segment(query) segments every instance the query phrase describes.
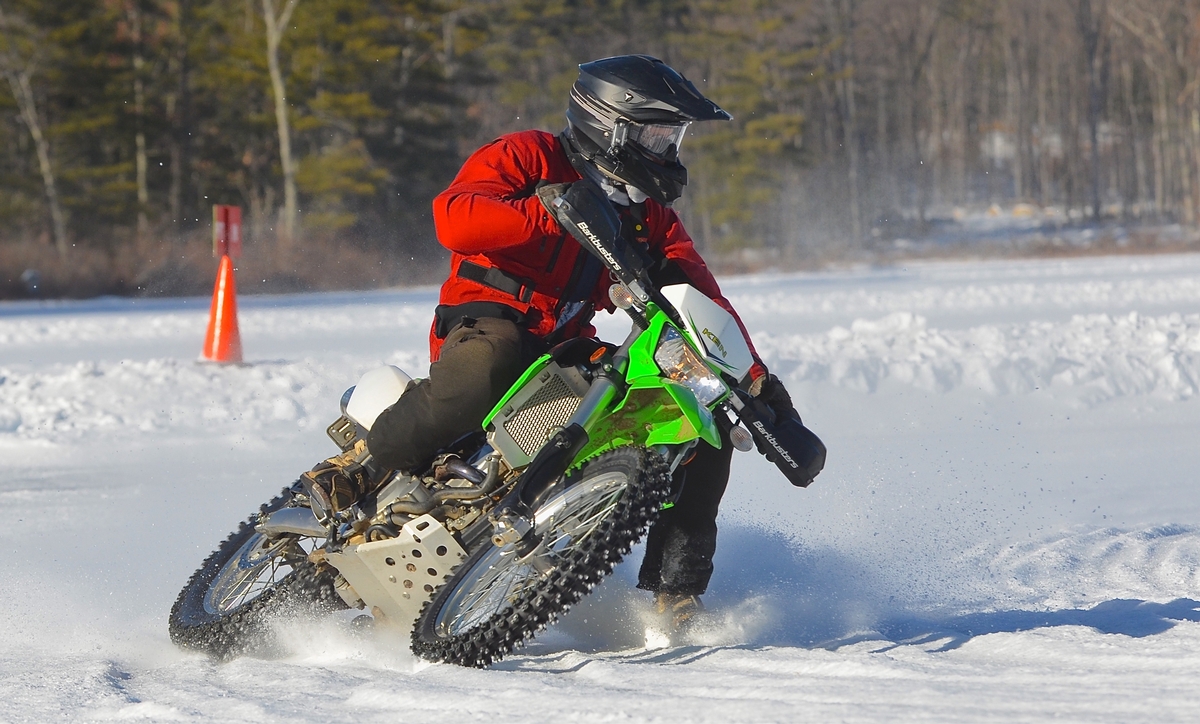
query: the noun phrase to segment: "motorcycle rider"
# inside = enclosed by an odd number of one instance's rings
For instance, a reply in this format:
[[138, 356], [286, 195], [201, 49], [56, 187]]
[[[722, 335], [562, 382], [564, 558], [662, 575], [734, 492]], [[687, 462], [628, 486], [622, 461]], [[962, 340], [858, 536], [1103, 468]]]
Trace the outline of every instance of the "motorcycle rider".
[[[652, 261], [650, 276], [656, 287], [687, 282], [737, 317], [670, 206], [682, 193], [688, 179], [678, 149], [691, 122], [732, 119], [730, 115], [704, 96], [688, 80], [660, 60], [644, 55], [625, 55], [584, 63], [569, 95], [566, 129], [558, 135], [532, 130], [505, 135], [476, 151], [433, 205], [438, 240], [451, 251], [450, 276], [443, 285], [430, 336], [431, 364], [428, 378], [416, 382], [374, 422], [366, 443], [376, 461], [389, 469], [420, 470], [441, 449], [473, 431], [529, 364], [553, 345], [569, 339], [595, 336], [590, 320], [597, 309], [615, 310], [606, 293], [611, 282], [601, 263], [573, 240], [555, 220], [547, 202], [562, 194], [583, 216], [618, 216], [624, 244], [638, 246]], [[717, 533], [716, 516], [729, 476], [732, 447], [727, 438], [720, 450], [702, 443], [691, 461], [679, 469], [687, 480], [676, 506], [662, 512], [649, 534], [637, 587], [655, 592], [656, 609], [678, 630], [701, 610], [700, 599], [711, 577]], [[754, 354], [756, 362], [742, 384], [779, 414], [796, 415], [786, 390]], [[337, 508], [347, 506], [365, 492], [366, 479], [329, 470], [315, 470], [312, 479]]]

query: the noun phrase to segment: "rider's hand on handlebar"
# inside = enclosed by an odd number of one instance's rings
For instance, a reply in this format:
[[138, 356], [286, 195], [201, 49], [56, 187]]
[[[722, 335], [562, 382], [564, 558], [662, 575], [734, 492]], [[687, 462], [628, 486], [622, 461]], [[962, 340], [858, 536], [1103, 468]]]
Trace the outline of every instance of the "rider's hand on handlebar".
[[[745, 407], [750, 410], [752, 434], [759, 451], [778, 467], [792, 484], [798, 487], [807, 487], [824, 467], [827, 453], [824, 443], [802, 423], [782, 382], [775, 376], [768, 373], [754, 379], [748, 391], [752, 396]], [[774, 420], [768, 420], [767, 416], [773, 416]]]
[[793, 404], [790, 396], [783, 384], [774, 374], [768, 373], [757, 378], [751, 383], [749, 391], [752, 396], [766, 405], [775, 416], [776, 422], [792, 417], [799, 421], [800, 417]]

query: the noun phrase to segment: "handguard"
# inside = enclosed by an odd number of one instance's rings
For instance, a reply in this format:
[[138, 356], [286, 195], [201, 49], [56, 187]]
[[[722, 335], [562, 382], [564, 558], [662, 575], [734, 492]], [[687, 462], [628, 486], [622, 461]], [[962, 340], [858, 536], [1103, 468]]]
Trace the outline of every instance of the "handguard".
[[763, 401], [740, 392], [739, 397], [744, 405], [737, 412], [750, 431], [760, 452], [777, 467], [794, 486], [807, 487], [823, 469], [827, 453], [824, 443], [795, 416], [782, 416], [778, 420], [770, 408]]
[[616, 251], [616, 243], [621, 233], [621, 220], [602, 190], [594, 183], [586, 179], [568, 184], [557, 184], [545, 186], [536, 190], [543, 205], [562, 227], [588, 251], [595, 256], [643, 303], [651, 298], [642, 285], [641, 269], [633, 269], [629, 259]]

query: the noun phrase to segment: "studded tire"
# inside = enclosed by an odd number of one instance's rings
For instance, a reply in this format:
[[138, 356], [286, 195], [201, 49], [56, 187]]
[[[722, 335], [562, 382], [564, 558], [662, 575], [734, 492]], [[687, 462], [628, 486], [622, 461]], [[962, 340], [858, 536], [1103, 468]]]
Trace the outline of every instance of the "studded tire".
[[[624, 447], [604, 453], [568, 474], [538, 511], [534, 519], [541, 521], [549, 509], [567, 511], [571, 499], [583, 500], [589, 485], [600, 492], [596, 502], [598, 522], [587, 532], [567, 542], [559, 553], [547, 552], [553, 565], [535, 573], [531, 565], [520, 589], [509, 594], [490, 593], [486, 585], [489, 576], [498, 581], [505, 573], [521, 565], [515, 554], [506, 555], [488, 540], [463, 562], [423, 609], [412, 633], [412, 652], [425, 659], [471, 667], [487, 667], [552, 623], [610, 573], [647, 530], [670, 491], [670, 471], [661, 457], [643, 447]], [[602, 500], [604, 483], [623, 476], [629, 481], [613, 501]], [[482, 586], [481, 596], [490, 597], [475, 611], [468, 607], [474, 593]], [[465, 625], [456, 613], [465, 609], [474, 615]], [[551, 539], [557, 531], [552, 526], [542, 539]], [[579, 522], [579, 531], [591, 522]]]
[[[268, 654], [276, 648], [270, 622], [278, 617], [337, 610], [346, 606], [333, 589], [334, 573], [327, 568], [319, 569], [307, 560], [296, 536], [279, 538], [281, 552], [278, 557], [289, 569], [263, 585], [255, 596], [221, 610], [214, 610], [211, 600], [214, 586], [236, 561], [241, 553], [264, 539], [254, 528], [258, 516], [253, 516], [244, 522], [207, 558], [182, 589], [169, 615], [169, 631], [172, 641], [182, 648], [201, 651], [223, 660], [246, 654]], [[286, 507], [300, 487], [297, 483], [260, 508], [260, 512], [267, 513]]]

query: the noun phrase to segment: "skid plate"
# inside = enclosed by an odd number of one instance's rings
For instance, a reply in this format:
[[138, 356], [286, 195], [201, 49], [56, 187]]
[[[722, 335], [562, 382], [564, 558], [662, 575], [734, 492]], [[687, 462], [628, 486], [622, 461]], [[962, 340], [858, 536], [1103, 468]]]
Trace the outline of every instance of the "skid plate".
[[466, 557], [466, 552], [449, 531], [431, 515], [424, 515], [407, 523], [397, 538], [344, 547], [340, 552], [328, 554], [326, 560], [338, 570], [365, 605], [380, 622], [407, 629], [413, 625], [423, 605], [446, 579], [453, 568]]

